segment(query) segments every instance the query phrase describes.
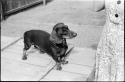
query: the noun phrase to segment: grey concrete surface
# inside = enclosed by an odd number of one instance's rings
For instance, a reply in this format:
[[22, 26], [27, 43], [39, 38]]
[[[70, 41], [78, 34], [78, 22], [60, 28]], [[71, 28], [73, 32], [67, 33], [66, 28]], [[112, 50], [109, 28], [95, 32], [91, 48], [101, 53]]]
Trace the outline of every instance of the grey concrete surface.
[[[31, 29], [39, 29], [44, 30], [50, 33], [51, 33], [52, 29], [55, 24], [59, 22], [63, 22], [69, 26], [69, 28], [77, 32], [78, 36], [74, 39], [68, 40], [68, 43], [74, 44], [75, 48], [68, 59], [69, 63], [69, 64], [63, 66], [63, 70], [62, 71], [58, 71], [54, 69], [42, 79], [38, 79], [45, 75], [48, 71], [55, 64], [53, 63], [49, 63], [52, 62], [50, 57], [49, 59], [47, 55], [42, 55], [37, 52], [33, 51], [30, 52], [31, 56], [29, 56], [29, 60], [25, 61], [21, 60], [22, 55], [23, 43], [20, 41], [1, 52], [2, 54], [2, 59], [1, 57], [2, 63], [2, 71], [3, 77], [2, 77], [5, 81], [6, 79], [13, 80], [29, 80], [54, 81], [60, 81], [58, 80], [65, 81], [85, 81], [88, 75], [91, 71], [95, 61], [95, 56], [96, 48], [100, 39], [101, 34], [105, 20], [105, 12], [103, 11], [99, 12], [95, 12], [91, 10], [92, 8], [92, 2], [89, 0], [90, 1], [82, 0], [53, 0], [53, 1], [49, 3], [45, 6], [40, 5], [31, 9], [27, 10], [11, 16], [7, 18], [7, 20], [1, 22], [1, 36], [12, 37], [22, 37], [24, 32]], [[9, 40], [8, 39], [4, 39], [3, 44], [5, 40], [7, 42], [9, 42]], [[17, 78], [13, 77], [17, 76]], [[42, 60], [43, 62], [40, 61]]]
[[11, 16], [6, 20], [1, 23], [1, 35], [8, 36], [15, 36], [13, 37], [19, 36], [23, 36], [23, 33], [28, 30], [33, 29], [39, 29], [44, 30], [50, 33], [51, 33], [52, 29], [55, 24], [59, 22], [63, 22], [69, 26], [69, 28], [77, 32], [78, 34], [79, 35], [75, 38], [67, 41], [72, 42], [75, 46], [82, 47], [89, 47], [95, 49], [96, 49], [97, 44], [98, 44], [105, 20], [105, 11], [97, 12], [92, 11], [92, 0], [82, 0], [84, 1], [78, 0], [54, 0], [45, 6], [42, 5], [42, 4], [38, 6], [20, 13], [16, 14]]
[[28, 49], [28, 59], [26, 60], [22, 60], [23, 52], [23, 39], [20, 39], [19, 41], [15, 42], [16, 38], [17, 40], [19, 37], [17, 38], [11, 37], [12, 38], [8, 37], [2, 36], [2, 40], [1, 43], [3, 44], [2, 46], [4, 49], [4, 45], [7, 45], [8, 45], [7, 41], [10, 42], [14, 41], [14, 42], [16, 43], [8, 47], [2, 51], [1, 52], [1, 80], [4, 81], [46, 81], [44, 80], [49, 81], [85, 81], [89, 74], [90, 74], [94, 64], [95, 60], [95, 50], [88, 48], [81, 48], [75, 47], [67, 58], [67, 60], [69, 63], [65, 65], [62, 65], [62, 71], [56, 70], [56, 64], [54, 60], [49, 56], [47, 54], [43, 54], [41, 53], [37, 50], [32, 47], [29, 51]]

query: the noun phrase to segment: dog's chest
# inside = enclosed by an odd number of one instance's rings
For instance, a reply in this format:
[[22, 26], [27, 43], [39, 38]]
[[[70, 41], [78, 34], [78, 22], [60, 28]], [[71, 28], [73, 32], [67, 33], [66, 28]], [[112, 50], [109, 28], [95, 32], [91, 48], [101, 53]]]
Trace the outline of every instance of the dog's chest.
[[66, 51], [68, 47], [67, 45], [61, 44], [56, 44], [57, 52], [59, 53], [63, 51]]
[[63, 48], [67, 46], [62, 44], [61, 44], [57, 44], [55, 45], [59, 48]]

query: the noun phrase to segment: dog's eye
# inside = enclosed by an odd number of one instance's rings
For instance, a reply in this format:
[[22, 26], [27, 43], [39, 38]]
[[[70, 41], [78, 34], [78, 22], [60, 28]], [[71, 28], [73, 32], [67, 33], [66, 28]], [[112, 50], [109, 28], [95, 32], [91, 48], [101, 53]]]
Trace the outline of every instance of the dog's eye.
[[62, 35], [67, 35], [67, 33], [63, 33]]
[[63, 28], [63, 31], [68, 31], [70, 29], [66, 28]]
[[68, 30], [68, 27], [64, 26], [62, 29]]
[[66, 31], [63, 32], [64, 35], [67, 35], [68, 33], [67, 29]]
[[65, 29], [65, 30], [62, 31], [65, 33], [69, 32]]
[[69, 30], [67, 26], [65, 29], [68, 30]]

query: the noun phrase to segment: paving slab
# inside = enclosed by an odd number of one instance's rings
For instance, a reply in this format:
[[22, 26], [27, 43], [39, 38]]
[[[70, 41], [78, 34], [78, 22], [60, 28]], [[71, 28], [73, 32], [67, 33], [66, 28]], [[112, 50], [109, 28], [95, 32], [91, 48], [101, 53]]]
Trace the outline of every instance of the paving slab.
[[35, 66], [30, 64], [24, 63], [14, 60], [7, 58], [3, 58], [2, 56], [1, 63], [1, 80], [4, 81], [25, 81], [25, 80], [29, 81], [27, 80], [32, 81], [39, 79], [38, 77], [39, 73], [41, 76], [44, 75], [44, 74], [46, 67]]
[[75, 47], [70, 54], [67, 59], [69, 63], [65, 65], [62, 65], [62, 70], [60, 71], [56, 71], [58, 70], [54, 69], [43, 79], [40, 81], [46, 81], [46, 80], [50, 81], [48, 80], [53, 81], [86, 81], [87, 78], [91, 72], [93, 68], [95, 61], [95, 50], [94, 50], [87, 48], [81, 48]]
[[[66, 60], [70, 62], [69, 63], [65, 65], [62, 65], [62, 68], [64, 68], [60, 71], [56, 70], [56, 68], [53, 69], [53, 68], [55, 65], [56, 64], [52, 58], [46, 54], [43, 54], [38, 51], [40, 50], [37, 50], [32, 47], [30, 49], [28, 52], [28, 59], [26, 60], [22, 60], [23, 52], [23, 39], [21, 39], [1, 52], [1, 80], [4, 81], [39, 81], [39, 80], [42, 81], [85, 81], [88, 76], [91, 72], [95, 61], [95, 50], [94, 50], [90, 48], [82, 48], [74, 47], [72, 51], [70, 53]], [[70, 45], [69, 43], [70, 47], [73, 47]]]
[[62, 71], [52, 70], [45, 78], [40, 81], [44, 81], [46, 80], [51, 81], [85, 81], [86, 79], [87, 78], [83, 76], [85, 75], [81, 75], [79, 74], [73, 73]]
[[29, 52], [29, 55], [27, 60], [22, 60], [23, 52], [23, 45], [22, 47], [23, 40], [21, 40], [16, 43], [10, 46], [1, 52], [1, 80], [4, 81], [37, 81], [49, 71], [55, 64], [56, 63], [52, 60], [53, 59], [46, 54], [43, 54], [39, 53], [39, 51], [32, 48], [31, 49]]
[[71, 52], [71, 56], [68, 58], [69, 62], [69, 63], [78, 64], [80, 65], [93, 67], [93, 66], [95, 62], [95, 56], [96, 50], [89, 48], [81, 48], [78, 47], [74, 48], [75, 49]]
[[1, 50], [9, 45], [20, 38], [21, 37], [13, 37], [1, 36]]
[[86, 66], [76, 64], [72, 64], [70, 63], [66, 65], [63, 65], [63, 71], [71, 72], [74, 73], [83, 74], [87, 76], [91, 73], [92, 67]]

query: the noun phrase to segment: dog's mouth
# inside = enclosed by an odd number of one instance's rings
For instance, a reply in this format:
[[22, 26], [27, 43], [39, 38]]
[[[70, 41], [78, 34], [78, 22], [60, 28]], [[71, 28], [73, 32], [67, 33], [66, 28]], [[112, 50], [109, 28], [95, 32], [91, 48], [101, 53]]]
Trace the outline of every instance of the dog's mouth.
[[63, 38], [70, 39], [71, 39], [77, 36], [77, 33], [76, 33], [72, 31], [68, 34], [67, 35], [63, 35]]
[[65, 36], [64, 34], [63, 38], [67, 39], [71, 39], [73, 37]]

